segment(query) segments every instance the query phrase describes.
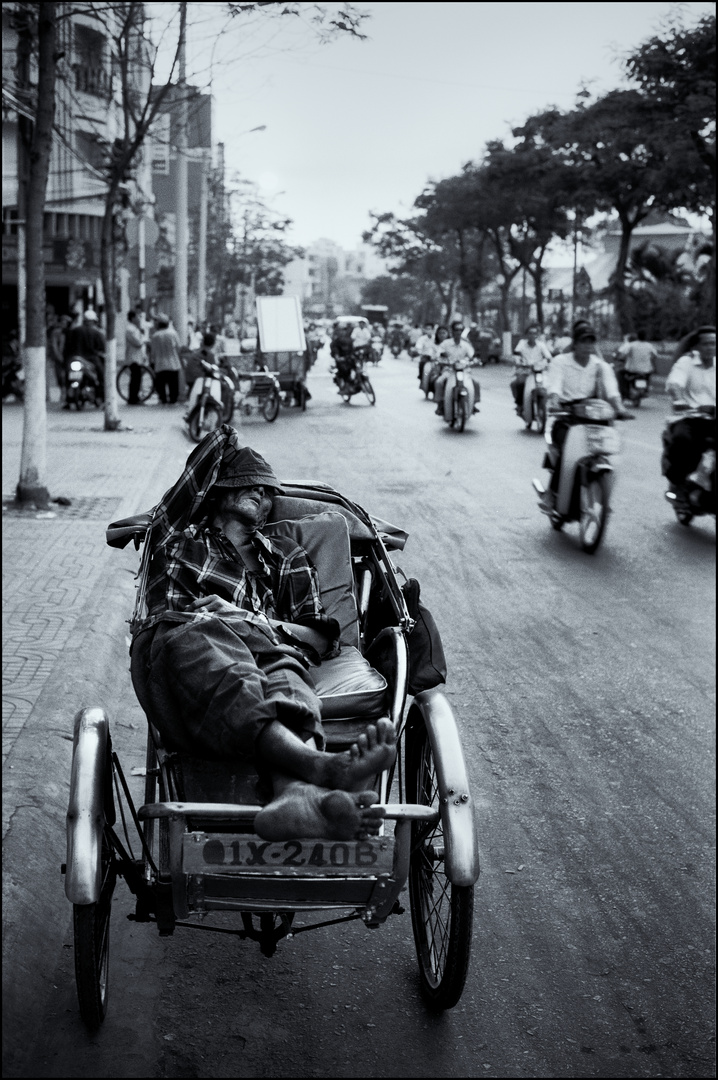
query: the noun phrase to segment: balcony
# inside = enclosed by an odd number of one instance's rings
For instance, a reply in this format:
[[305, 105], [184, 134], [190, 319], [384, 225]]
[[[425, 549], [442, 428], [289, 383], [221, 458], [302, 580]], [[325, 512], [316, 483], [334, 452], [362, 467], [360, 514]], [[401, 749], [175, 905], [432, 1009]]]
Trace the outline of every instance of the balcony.
[[110, 98], [112, 94], [111, 76], [104, 68], [96, 66], [89, 66], [82, 64], [74, 64], [73, 69], [75, 76], [75, 89], [95, 97], [106, 100]]

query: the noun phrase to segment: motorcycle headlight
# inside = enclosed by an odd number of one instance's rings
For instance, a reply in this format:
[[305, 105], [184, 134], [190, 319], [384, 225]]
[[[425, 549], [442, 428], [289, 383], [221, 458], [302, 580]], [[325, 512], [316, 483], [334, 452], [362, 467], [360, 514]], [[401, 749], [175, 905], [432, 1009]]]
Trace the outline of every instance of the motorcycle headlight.
[[588, 420], [608, 420], [613, 419], [615, 415], [614, 410], [610, 403], [601, 399], [589, 399], [581, 406], [576, 410]]
[[70, 370], [78, 372], [82, 371], [83, 367], [82, 363], [78, 361], [72, 361], [70, 364]]

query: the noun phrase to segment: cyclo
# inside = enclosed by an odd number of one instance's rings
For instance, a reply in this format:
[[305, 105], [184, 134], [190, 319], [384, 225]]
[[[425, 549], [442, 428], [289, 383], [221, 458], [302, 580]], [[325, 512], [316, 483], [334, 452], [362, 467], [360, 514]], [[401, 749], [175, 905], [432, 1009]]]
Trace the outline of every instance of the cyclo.
[[[342, 626], [340, 654], [312, 671], [329, 749], [336, 752], [348, 749], [367, 726], [384, 716], [396, 727], [399, 750], [394, 765], [374, 780], [385, 815], [378, 837], [340, 843], [320, 838], [267, 843], [253, 832], [253, 819], [260, 809], [253, 767], [247, 763], [210, 761], [168, 751], [151, 721], [147, 738], [144, 804], [137, 809], [111, 738], [109, 717], [101, 707], [84, 708], [76, 714], [67, 831], [66, 896], [73, 905], [76, 981], [81, 1015], [88, 1028], [97, 1029], [105, 1017], [108, 998], [110, 912], [117, 877], [122, 877], [136, 899], [129, 920], [155, 923], [161, 936], [172, 935], [177, 927], [235, 934], [258, 942], [263, 954], [271, 957], [281, 939], [324, 926], [359, 920], [372, 930], [403, 910], [401, 894], [407, 884], [423, 996], [430, 1010], [446, 1010], [459, 1002], [467, 975], [471, 944], [474, 883], [480, 875], [474, 809], [456, 720], [430, 665], [417, 666], [417, 645], [427, 624], [414, 579], [401, 586], [389, 553], [404, 548], [408, 534], [371, 515], [334, 489], [321, 484], [284, 485], [264, 532], [293, 537], [306, 551], [317, 569], [324, 607]], [[151, 512], [110, 524], [106, 543], [115, 548], [144, 544], [152, 520]], [[151, 553], [146, 543], [137, 578], [135, 617], [143, 617]], [[232, 930], [203, 923], [214, 912], [239, 912], [241, 927]], [[297, 925], [296, 917], [327, 910], [333, 918]], [[128, 819], [139, 834], [139, 853], [133, 854]]]

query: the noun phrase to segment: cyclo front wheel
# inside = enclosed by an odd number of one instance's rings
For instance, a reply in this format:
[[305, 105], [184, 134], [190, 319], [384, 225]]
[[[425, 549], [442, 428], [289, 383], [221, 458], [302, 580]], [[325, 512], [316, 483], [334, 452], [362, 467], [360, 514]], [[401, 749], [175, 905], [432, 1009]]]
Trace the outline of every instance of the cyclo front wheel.
[[[441, 1011], [455, 1006], [460, 999], [467, 977], [471, 946], [474, 886], [456, 886], [449, 881], [444, 868], [444, 836], [442, 820], [432, 825], [412, 821], [409, 892], [412, 923], [420, 970], [422, 992], [431, 1011]], [[406, 784], [408, 801], [440, 809], [440, 801], [436, 769], [428, 734], [422, 720], [418, 720], [406, 730]]]
[[89, 1031], [96, 1031], [103, 1022], [107, 1009], [109, 974], [109, 944], [111, 905], [117, 874], [114, 854], [104, 832], [102, 842], [102, 882], [100, 896], [97, 902], [85, 905], [73, 904], [73, 915], [75, 972], [80, 1014]]

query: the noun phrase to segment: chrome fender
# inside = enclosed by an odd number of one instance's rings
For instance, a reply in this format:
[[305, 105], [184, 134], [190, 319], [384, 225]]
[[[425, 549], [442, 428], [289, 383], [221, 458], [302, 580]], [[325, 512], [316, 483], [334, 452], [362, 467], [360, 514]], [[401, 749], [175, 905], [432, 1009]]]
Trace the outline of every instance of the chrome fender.
[[443, 693], [438, 688], [422, 692], [414, 697], [409, 716], [414, 709], [420, 713], [428, 734], [436, 769], [445, 846], [445, 871], [451, 883], [458, 886], [470, 886], [478, 879], [480, 871], [478, 845], [474, 805], [469, 786], [463, 751], [453, 711]]
[[74, 904], [86, 905], [96, 902], [100, 897], [102, 872], [101, 861], [102, 836], [105, 823], [106, 794], [104, 788], [108, 773], [110, 746], [109, 733], [109, 721], [104, 709], [96, 707], [80, 710], [75, 717], [70, 794], [66, 823], [67, 845], [67, 861], [65, 881], [65, 890], [68, 900]]

